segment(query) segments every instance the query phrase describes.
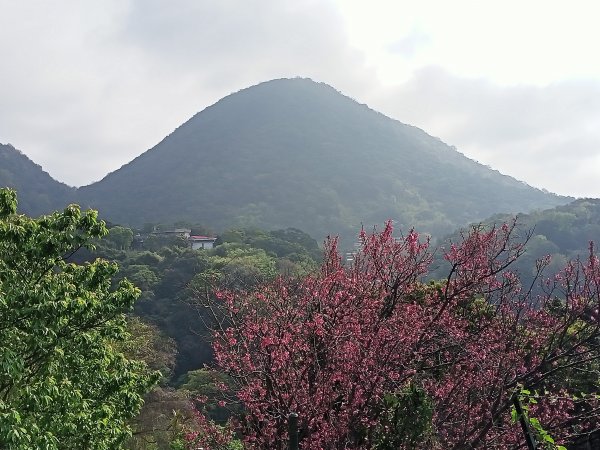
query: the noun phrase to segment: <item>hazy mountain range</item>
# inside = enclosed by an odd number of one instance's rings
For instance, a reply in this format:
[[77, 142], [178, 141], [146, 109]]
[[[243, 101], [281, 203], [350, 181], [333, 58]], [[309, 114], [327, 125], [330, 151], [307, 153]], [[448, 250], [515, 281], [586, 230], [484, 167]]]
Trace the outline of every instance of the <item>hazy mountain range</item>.
[[343, 95], [330, 86], [307, 79], [296, 78], [269, 81], [232, 94], [198, 113], [155, 146], [98, 182], [76, 190], [56, 181], [12, 146], [0, 144], [0, 186], [17, 187], [22, 211], [35, 215], [47, 212], [71, 202], [99, 209], [101, 216], [113, 222], [137, 226], [147, 223], [169, 223], [185, 220], [203, 224], [217, 230], [240, 225], [271, 229], [295, 226], [319, 238], [327, 234], [351, 235], [363, 225], [369, 227], [391, 218], [405, 228], [412, 226], [435, 235], [442, 235], [470, 222], [482, 220], [496, 213], [515, 213], [550, 208], [573, 200], [537, 189], [469, 159], [451, 147], [421, 130], [389, 118]]
[[33, 162], [21, 152], [10, 145], [0, 144], [0, 187], [10, 187], [17, 190], [19, 197], [19, 211], [34, 215], [39, 215], [63, 207], [74, 199], [76, 190], [54, 179], [38, 165]]

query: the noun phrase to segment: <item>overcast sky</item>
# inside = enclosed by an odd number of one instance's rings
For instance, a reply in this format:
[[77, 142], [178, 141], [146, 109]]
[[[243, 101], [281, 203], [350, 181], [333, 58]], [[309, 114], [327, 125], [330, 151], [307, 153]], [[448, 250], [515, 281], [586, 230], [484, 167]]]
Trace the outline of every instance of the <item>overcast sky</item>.
[[259, 82], [282, 77], [304, 76], [328, 83], [344, 93], [400, 121], [420, 127], [474, 159], [531, 184], [564, 195], [600, 197], [600, 25], [600, 5], [596, 1], [472, 0], [397, 0], [213, 0], [140, 0], [56, 1], [0, 0], [0, 142], [13, 144], [60, 181], [77, 186], [94, 182], [148, 149], [196, 113], [226, 95]]

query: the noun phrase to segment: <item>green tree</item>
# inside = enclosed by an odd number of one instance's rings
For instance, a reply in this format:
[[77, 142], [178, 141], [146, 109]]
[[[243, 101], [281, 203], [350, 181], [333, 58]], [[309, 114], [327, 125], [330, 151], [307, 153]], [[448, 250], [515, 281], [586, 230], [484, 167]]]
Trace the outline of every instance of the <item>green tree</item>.
[[105, 223], [98, 221], [96, 211], [81, 212], [78, 206], [72, 205], [60, 212], [34, 219], [16, 213], [17, 198], [14, 191], [3, 189], [0, 193], [0, 448], [7, 449], [111, 449], [120, 448], [131, 432], [126, 422], [138, 412], [143, 402], [142, 397], [156, 380], [156, 376], [148, 372], [143, 363], [129, 360], [118, 350], [118, 344], [128, 338], [124, 312], [131, 309], [140, 291], [127, 280], [120, 281], [116, 287], [111, 285], [117, 266], [101, 259], [80, 266], [68, 261], [75, 251], [107, 233]]
[[127, 250], [131, 245], [133, 241], [133, 232], [130, 228], [119, 226], [113, 226], [109, 231], [106, 239], [113, 243], [117, 249], [123, 250]]
[[190, 422], [193, 416], [193, 411], [191, 403], [184, 393], [176, 391], [167, 385], [167, 381], [173, 370], [177, 351], [175, 341], [167, 336], [155, 325], [145, 322], [138, 317], [133, 316], [128, 319], [127, 328], [131, 336], [129, 340], [123, 343], [121, 349], [127, 357], [143, 361], [147, 364], [149, 370], [159, 370], [162, 376], [160, 384], [154, 387], [152, 391], [145, 395], [144, 404], [139, 414], [130, 422], [133, 432], [127, 444], [127, 448], [131, 450], [172, 450], [171, 443], [180, 432], [184, 423]]

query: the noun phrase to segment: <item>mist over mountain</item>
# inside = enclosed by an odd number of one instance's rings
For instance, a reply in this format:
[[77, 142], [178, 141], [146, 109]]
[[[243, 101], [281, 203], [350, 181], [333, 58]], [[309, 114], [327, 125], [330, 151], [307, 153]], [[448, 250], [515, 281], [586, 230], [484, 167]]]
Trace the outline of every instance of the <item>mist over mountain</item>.
[[[320, 239], [328, 234], [354, 235], [359, 229], [393, 219], [403, 230], [412, 227], [439, 236], [470, 222], [481, 220], [497, 212], [514, 213], [548, 208], [565, 203], [570, 199], [536, 189], [467, 158], [452, 147], [416, 128], [391, 119], [340, 93], [330, 86], [307, 79], [294, 78], [265, 82], [230, 95], [192, 117], [157, 145], [98, 182], [74, 191], [52, 179], [35, 166], [48, 187], [38, 201], [42, 206], [68, 197], [86, 207], [98, 209], [102, 217], [117, 223], [140, 226], [146, 223], [170, 223], [186, 220], [220, 230], [234, 226], [253, 226], [268, 229], [297, 227]], [[18, 187], [21, 199], [27, 199], [32, 187], [23, 182]], [[19, 170], [4, 177], [18, 178]]]
[[11, 187], [19, 192], [19, 211], [34, 216], [44, 214], [62, 208], [74, 198], [75, 189], [54, 179], [38, 165], [10, 144], [0, 144], [0, 187]]

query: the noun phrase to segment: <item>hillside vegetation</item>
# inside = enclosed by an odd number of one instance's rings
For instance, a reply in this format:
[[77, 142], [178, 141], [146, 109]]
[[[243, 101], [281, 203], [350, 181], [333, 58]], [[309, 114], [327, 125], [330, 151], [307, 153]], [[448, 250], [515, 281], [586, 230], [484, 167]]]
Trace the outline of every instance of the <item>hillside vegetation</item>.
[[534, 188], [473, 161], [419, 129], [391, 119], [341, 94], [330, 86], [307, 79], [283, 79], [263, 83], [228, 96], [193, 117], [154, 147], [99, 182], [79, 189], [76, 201], [87, 207], [98, 208], [110, 221], [137, 226], [147, 223], [180, 220], [198, 221], [217, 230], [232, 226], [255, 226], [268, 229], [297, 227], [320, 239], [329, 234], [353, 235], [362, 223], [366, 228], [392, 218], [404, 228], [411, 226], [436, 235], [447, 233], [458, 227], [500, 212], [514, 213], [552, 207], [569, 200]]
[[[516, 216], [505, 214], [497, 214], [483, 222], [483, 226], [488, 227], [508, 223], [515, 219], [521, 241], [527, 240], [524, 253], [512, 267], [520, 273], [525, 284], [531, 283], [536, 272], [536, 261], [546, 257], [550, 256], [549, 266], [543, 271], [547, 276], [553, 274], [565, 266], [567, 261], [576, 259], [587, 260], [590, 250], [590, 242], [594, 242], [597, 246], [600, 241], [600, 199], [577, 199], [568, 204], [545, 210], [540, 210], [527, 214], [522, 213]], [[437, 263], [431, 275], [433, 279], [437, 278], [447, 270], [447, 264], [443, 260], [443, 251], [439, 251], [437, 255]], [[445, 248], [449, 248], [448, 242], [457, 242], [461, 240], [460, 231], [456, 231], [443, 239]], [[538, 281], [543, 281], [544, 276]], [[463, 229], [462, 233], [467, 232]]]
[[55, 180], [39, 166], [11, 145], [0, 144], [0, 187], [11, 187], [19, 192], [19, 211], [35, 216], [48, 213], [56, 209], [65, 207], [74, 197], [75, 189]]

